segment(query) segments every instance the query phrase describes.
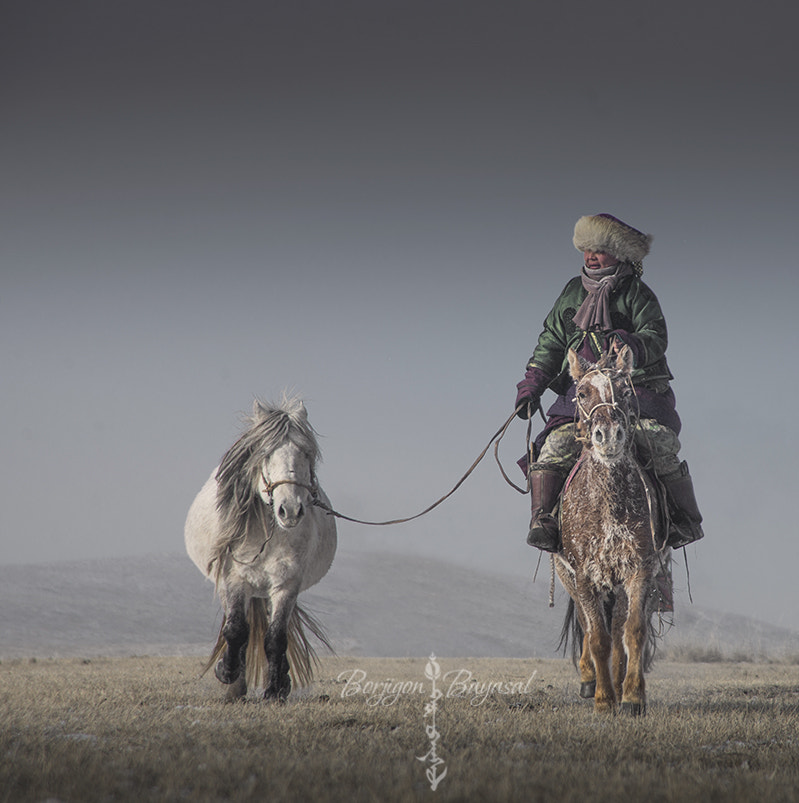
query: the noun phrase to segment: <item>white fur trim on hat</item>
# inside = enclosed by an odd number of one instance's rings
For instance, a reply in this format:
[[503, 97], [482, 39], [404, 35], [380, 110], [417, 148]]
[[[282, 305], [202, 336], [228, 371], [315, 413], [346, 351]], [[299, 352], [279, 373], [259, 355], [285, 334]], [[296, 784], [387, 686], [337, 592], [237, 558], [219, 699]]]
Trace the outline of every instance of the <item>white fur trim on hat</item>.
[[649, 253], [652, 237], [641, 232], [609, 214], [582, 216], [575, 225], [573, 241], [575, 248], [579, 251], [594, 251], [608, 253], [623, 261], [640, 265], [644, 257]]

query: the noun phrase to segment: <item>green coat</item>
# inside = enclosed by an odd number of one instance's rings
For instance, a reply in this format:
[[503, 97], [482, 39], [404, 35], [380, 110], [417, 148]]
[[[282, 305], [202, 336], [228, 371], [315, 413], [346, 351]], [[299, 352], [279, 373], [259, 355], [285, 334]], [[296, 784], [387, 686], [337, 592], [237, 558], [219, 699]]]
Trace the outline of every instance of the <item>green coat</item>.
[[568, 365], [568, 353], [569, 347], [586, 357], [588, 346], [596, 361], [606, 352], [609, 346], [609, 335], [618, 331], [621, 340], [625, 340], [624, 335], [632, 335], [637, 359], [632, 374], [633, 383], [639, 387], [647, 387], [660, 392], [668, 387], [667, 382], [673, 378], [665, 357], [668, 340], [666, 323], [657, 298], [651, 289], [636, 276], [632, 275], [622, 280], [609, 301], [613, 328], [612, 332], [584, 332], [573, 323], [574, 316], [587, 295], [579, 275], [569, 281], [547, 316], [537, 345], [527, 365], [527, 369], [538, 368], [550, 379], [549, 387], [559, 394], [564, 393], [571, 383]]

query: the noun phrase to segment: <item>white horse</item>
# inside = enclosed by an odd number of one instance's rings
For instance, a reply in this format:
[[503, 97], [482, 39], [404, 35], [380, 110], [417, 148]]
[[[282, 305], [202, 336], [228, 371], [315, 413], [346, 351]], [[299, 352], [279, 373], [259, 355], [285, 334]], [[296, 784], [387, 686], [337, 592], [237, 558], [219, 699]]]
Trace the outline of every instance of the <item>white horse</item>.
[[265, 700], [283, 700], [290, 693], [292, 676], [296, 686], [308, 685], [316, 658], [306, 634], [306, 628], [329, 647], [320, 625], [297, 604], [298, 594], [318, 582], [330, 569], [337, 546], [335, 519], [315, 503], [319, 502], [331, 509], [329, 501], [318, 485], [315, 470], [320, 451], [303, 402], [295, 397], [276, 407], [255, 401], [247, 430], [224, 456], [191, 505], [185, 525], [185, 544], [189, 557], [215, 586], [224, 612], [218, 641], [205, 670], [216, 662], [215, 677], [229, 686], [226, 699], [233, 700], [246, 696], [247, 687], [263, 682]]

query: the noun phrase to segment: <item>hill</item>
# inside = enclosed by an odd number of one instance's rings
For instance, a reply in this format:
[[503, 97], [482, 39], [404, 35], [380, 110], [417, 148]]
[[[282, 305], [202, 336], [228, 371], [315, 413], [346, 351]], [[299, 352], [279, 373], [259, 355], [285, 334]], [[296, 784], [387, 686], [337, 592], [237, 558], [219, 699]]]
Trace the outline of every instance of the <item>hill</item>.
[[[330, 573], [321, 583], [301, 596], [302, 604], [321, 620], [339, 654], [381, 657], [457, 656], [482, 657], [555, 657], [567, 599], [558, 586], [555, 609], [548, 607], [549, 583], [547, 565], [543, 562], [537, 583], [520, 575], [490, 573], [441, 561], [383, 551], [362, 552], [340, 548]], [[0, 567], [0, 659], [27, 657], [62, 657], [92, 655], [204, 655], [215, 638], [222, 614], [211, 587], [184, 554], [165, 554], [102, 560]], [[679, 602], [674, 625], [665, 636], [665, 647], [693, 646], [732, 657], [774, 657], [799, 653], [799, 633], [742, 617], [698, 608]]]

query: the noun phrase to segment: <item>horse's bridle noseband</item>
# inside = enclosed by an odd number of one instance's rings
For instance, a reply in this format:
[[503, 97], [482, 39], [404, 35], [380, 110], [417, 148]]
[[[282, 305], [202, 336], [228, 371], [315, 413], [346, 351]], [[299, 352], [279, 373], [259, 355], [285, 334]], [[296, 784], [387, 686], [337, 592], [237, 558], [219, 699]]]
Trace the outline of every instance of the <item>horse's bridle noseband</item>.
[[271, 482], [267, 477], [263, 468], [261, 473], [265, 486], [268, 501], [266, 502], [269, 506], [273, 506], [273, 492], [278, 486], [290, 484], [303, 488], [311, 494], [313, 505], [318, 499], [318, 494], [319, 490], [315, 475], [311, 470], [311, 485], [292, 479], [282, 479]]
[[[271, 508], [274, 506], [273, 493], [275, 488], [288, 484], [299, 486], [309, 491], [312, 497], [311, 503], [314, 505], [319, 505], [319, 498], [318, 494], [319, 488], [316, 480], [315, 473], [311, 470], [311, 485], [296, 480], [288, 479], [283, 479], [270, 482], [267, 478], [265, 470], [262, 467], [261, 476], [265, 484], [265, 488], [267, 496], [266, 505]], [[268, 543], [271, 539], [273, 533], [267, 528], [267, 535], [255, 556], [248, 560], [240, 560], [233, 553], [232, 545], [228, 543], [227, 550], [234, 562], [240, 565], [252, 565], [263, 553]], [[275, 516], [273, 510], [271, 516]]]
[[[616, 394], [611, 374], [615, 372], [615, 369], [609, 368], [595, 368], [587, 373], [581, 378], [576, 387], [574, 400], [579, 411], [589, 426], [596, 411], [601, 408], [608, 407], [619, 412], [624, 418], [625, 430], [629, 431], [632, 427], [630, 413], [626, 410], [622, 408], [621, 404], [616, 398]], [[611, 400], [610, 402], [603, 401], [599, 402], [592, 407], [590, 411], [586, 410], [579, 397], [579, 390], [581, 385], [593, 374], [600, 374], [608, 380], [610, 386]], [[626, 376], [626, 385], [634, 394], [634, 389], [630, 378]]]

